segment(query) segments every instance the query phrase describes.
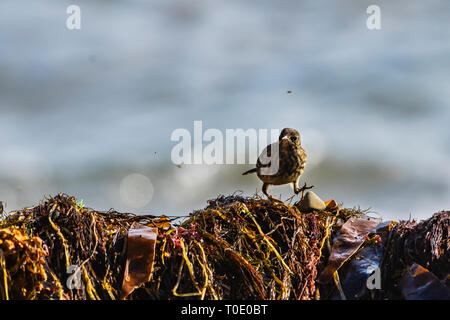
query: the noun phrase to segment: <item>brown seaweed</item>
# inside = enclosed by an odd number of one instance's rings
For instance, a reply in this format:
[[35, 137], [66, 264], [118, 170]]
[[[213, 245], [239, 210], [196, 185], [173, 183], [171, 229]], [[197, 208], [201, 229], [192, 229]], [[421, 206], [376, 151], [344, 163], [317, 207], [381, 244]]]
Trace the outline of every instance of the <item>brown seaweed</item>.
[[[266, 299], [287, 300], [333, 298], [333, 293], [338, 287], [341, 297], [346, 297], [344, 291], [352, 286], [350, 298], [377, 299], [402, 298], [402, 280], [408, 267], [414, 263], [424, 266], [448, 287], [449, 255], [449, 212], [441, 212], [424, 222], [405, 222], [384, 224], [372, 233], [363, 232], [351, 255], [339, 264], [339, 272], [345, 281], [342, 285], [337, 271], [333, 273], [334, 285], [317, 285], [317, 276], [326, 266], [333, 252], [332, 243], [348, 220], [363, 217], [366, 212], [356, 208], [343, 210], [334, 200], [326, 201], [326, 210], [302, 214], [296, 204], [237, 196], [221, 196], [208, 202], [207, 207], [182, 218], [124, 213], [113, 211], [103, 212], [84, 207], [72, 197], [60, 194], [35, 206], [11, 213], [0, 222], [0, 299], [7, 299], [136, 299], [230, 299], [243, 300]], [[382, 290], [363, 294], [366, 272], [358, 269], [366, 267], [369, 262], [380, 266], [383, 279]], [[151, 237], [133, 249], [129, 244], [135, 227], [147, 230]], [[358, 270], [358, 277], [348, 274], [348, 270]], [[355, 264], [354, 259], [363, 259]]]

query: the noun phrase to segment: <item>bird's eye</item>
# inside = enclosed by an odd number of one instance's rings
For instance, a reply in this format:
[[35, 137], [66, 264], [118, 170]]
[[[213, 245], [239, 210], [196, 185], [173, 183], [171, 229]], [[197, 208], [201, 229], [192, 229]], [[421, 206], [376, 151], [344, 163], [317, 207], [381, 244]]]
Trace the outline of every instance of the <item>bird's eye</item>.
[[291, 136], [291, 139], [294, 143], [297, 139], [297, 137], [293, 136], [292, 138]]

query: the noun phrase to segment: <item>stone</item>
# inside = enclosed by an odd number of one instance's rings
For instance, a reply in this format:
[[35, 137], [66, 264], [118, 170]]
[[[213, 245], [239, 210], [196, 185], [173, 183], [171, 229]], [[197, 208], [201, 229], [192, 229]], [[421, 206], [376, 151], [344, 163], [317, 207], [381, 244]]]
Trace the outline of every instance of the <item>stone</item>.
[[308, 191], [305, 195], [303, 199], [299, 202], [298, 207], [298, 209], [302, 212], [311, 212], [317, 210], [317, 211], [321, 211], [325, 209], [326, 208], [326, 204], [313, 192], [312, 191]]

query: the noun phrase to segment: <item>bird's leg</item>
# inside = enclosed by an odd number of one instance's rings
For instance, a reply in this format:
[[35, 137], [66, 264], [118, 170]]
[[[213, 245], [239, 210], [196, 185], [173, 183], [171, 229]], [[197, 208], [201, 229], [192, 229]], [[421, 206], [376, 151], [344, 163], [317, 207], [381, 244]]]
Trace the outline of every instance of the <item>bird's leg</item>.
[[293, 182], [292, 181], [293, 190], [294, 188], [294, 193], [297, 194], [301, 191], [298, 185], [298, 180]]
[[271, 202], [279, 202], [281, 201], [277, 199], [268, 194], [268, 191], [270, 184], [264, 183], [263, 184], [262, 190], [263, 192]]
[[262, 192], [266, 195], [269, 200], [273, 200], [273, 197], [268, 194], [268, 190], [270, 185], [266, 183], [263, 183], [262, 190]]
[[263, 182], [262, 191], [269, 199], [270, 197], [268, 193], [267, 193], [269, 186], [268, 184], [264, 183]]

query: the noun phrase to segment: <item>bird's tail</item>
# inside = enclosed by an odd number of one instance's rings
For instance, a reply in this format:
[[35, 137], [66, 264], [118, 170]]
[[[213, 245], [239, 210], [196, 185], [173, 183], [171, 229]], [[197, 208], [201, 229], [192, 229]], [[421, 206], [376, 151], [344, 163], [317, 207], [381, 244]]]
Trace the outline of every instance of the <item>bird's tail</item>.
[[247, 171], [242, 174], [242, 175], [246, 175], [252, 173], [256, 173], [257, 172], [257, 168], [253, 168], [253, 169]]

